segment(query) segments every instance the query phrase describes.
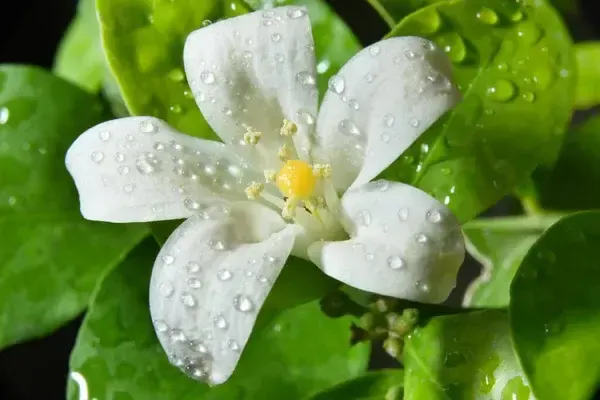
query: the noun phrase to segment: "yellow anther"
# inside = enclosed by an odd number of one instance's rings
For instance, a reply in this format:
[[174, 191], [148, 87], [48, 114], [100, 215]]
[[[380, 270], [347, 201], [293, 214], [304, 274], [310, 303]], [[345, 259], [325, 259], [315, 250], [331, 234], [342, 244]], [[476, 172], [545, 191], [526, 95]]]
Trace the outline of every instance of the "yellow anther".
[[263, 189], [264, 189], [264, 185], [262, 183], [256, 182], [252, 182], [245, 190], [248, 199], [253, 200], [257, 199], [260, 195]]
[[305, 200], [311, 196], [314, 190], [316, 183], [316, 178], [310, 165], [302, 160], [288, 160], [278, 173], [276, 179], [276, 183], [281, 193], [288, 198], [293, 198]]
[[294, 135], [297, 131], [297, 125], [291, 121], [284, 119], [282, 129], [281, 127], [280, 134], [283, 136], [290, 137]]
[[317, 196], [316, 195], [315, 200], [317, 207], [322, 208], [325, 206], [325, 199], [321, 196]]
[[275, 182], [277, 175], [277, 174], [275, 171], [271, 170], [265, 170], [264, 172], [264, 176], [265, 180], [267, 183], [271, 182]]
[[290, 152], [289, 147], [285, 144], [283, 144], [279, 149], [277, 154], [279, 158], [283, 161], [287, 160], [290, 156]]
[[245, 142], [249, 144], [254, 145], [258, 144], [259, 140], [262, 135], [262, 133], [253, 129], [249, 126], [246, 133], [245, 133], [243, 138]]
[[332, 173], [332, 168], [330, 164], [314, 164], [313, 167], [313, 172], [316, 177], [321, 178], [327, 178], [331, 177]]

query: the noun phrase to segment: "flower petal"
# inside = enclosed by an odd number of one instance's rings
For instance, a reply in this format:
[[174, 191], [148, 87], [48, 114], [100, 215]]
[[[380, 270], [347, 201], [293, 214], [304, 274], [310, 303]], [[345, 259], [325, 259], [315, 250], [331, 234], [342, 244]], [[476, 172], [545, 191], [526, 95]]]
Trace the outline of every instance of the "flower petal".
[[[241, 151], [256, 155], [255, 159], [269, 158], [270, 162], [262, 168], [273, 168], [277, 162], [277, 149], [286, 142], [291, 145], [291, 140], [279, 135], [284, 119], [296, 122], [298, 129], [294, 141], [302, 159], [306, 159], [310, 149], [310, 137], [313, 131], [318, 100], [318, 94], [316, 86], [314, 45], [306, 9], [302, 7], [282, 7], [266, 11], [256, 12], [210, 25], [194, 32], [187, 39], [184, 51], [184, 61], [187, 77], [200, 110], [217, 134], [227, 143], [242, 147]], [[263, 134], [258, 147], [244, 146], [243, 137], [247, 130], [247, 126]]]
[[254, 178], [255, 174], [244, 161], [229, 151], [222, 143], [202, 140], [178, 133], [158, 119], [147, 117], [129, 117], [102, 123], [86, 131], [73, 144], [66, 154], [66, 166], [73, 177], [80, 195], [81, 211], [86, 219], [113, 222], [140, 222], [184, 218], [199, 210], [201, 201], [211, 202], [220, 197], [235, 200], [245, 198], [243, 189], [246, 183]]
[[150, 309], [158, 337], [172, 364], [179, 367], [193, 378], [215, 384], [222, 383], [230, 377], [247, 342], [258, 313], [290, 253], [294, 243], [295, 227], [287, 224], [273, 211], [256, 203], [233, 203], [229, 209], [212, 208], [203, 216], [195, 215], [182, 224], [171, 236], [162, 249], [154, 266], [150, 285]]
[[322, 242], [314, 244], [309, 248], [309, 256], [326, 273], [336, 279], [363, 290], [380, 294], [417, 301], [437, 303], [445, 300], [455, 285], [457, 272], [463, 261], [465, 252], [463, 239], [458, 221], [445, 206], [424, 192], [405, 184], [382, 181], [376, 181], [348, 191], [341, 200], [345, 215], [343, 220], [352, 239], [342, 242]]
[[430, 41], [414, 37], [398, 37], [381, 41], [363, 50], [348, 62], [330, 82], [330, 88], [325, 97], [320, 110], [317, 126], [317, 139], [322, 157], [327, 159], [334, 167], [334, 184], [338, 190], [368, 182], [375, 177], [394, 161], [434, 122], [459, 101], [460, 95], [450, 82], [450, 64], [445, 54]]

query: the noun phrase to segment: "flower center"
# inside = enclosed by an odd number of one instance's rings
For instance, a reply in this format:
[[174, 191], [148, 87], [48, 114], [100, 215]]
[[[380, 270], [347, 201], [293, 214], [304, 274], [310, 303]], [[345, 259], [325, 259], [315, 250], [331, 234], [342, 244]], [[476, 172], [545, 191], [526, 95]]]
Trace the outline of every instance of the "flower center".
[[287, 197], [306, 200], [313, 194], [317, 180], [313, 171], [313, 167], [304, 161], [300, 160], [290, 160], [285, 163], [276, 176], [276, 184], [282, 194]]

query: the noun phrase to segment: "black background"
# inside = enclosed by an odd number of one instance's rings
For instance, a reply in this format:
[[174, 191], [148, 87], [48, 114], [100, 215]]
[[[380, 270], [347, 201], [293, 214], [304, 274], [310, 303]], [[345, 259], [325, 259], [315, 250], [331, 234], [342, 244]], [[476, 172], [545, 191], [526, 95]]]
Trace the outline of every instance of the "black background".
[[[0, 352], [0, 400], [61, 400], [65, 399], [65, 389], [68, 370], [68, 359], [81, 319], [78, 318], [48, 338], [32, 341], [15, 346]], [[0, 63], [17, 63], [38, 65], [50, 69], [57, 46], [75, 12], [77, 0], [2, 0], [0, 11]], [[365, 45], [378, 40], [387, 32], [386, 27], [365, 0], [328, 0], [332, 5], [347, 22]], [[600, 38], [600, 0], [582, 0], [583, 11], [581, 18], [573, 18], [568, 21], [573, 35], [578, 40]], [[468, 266], [461, 271], [459, 292], [478, 269], [471, 260]], [[460, 293], [456, 293], [450, 300], [457, 305]]]

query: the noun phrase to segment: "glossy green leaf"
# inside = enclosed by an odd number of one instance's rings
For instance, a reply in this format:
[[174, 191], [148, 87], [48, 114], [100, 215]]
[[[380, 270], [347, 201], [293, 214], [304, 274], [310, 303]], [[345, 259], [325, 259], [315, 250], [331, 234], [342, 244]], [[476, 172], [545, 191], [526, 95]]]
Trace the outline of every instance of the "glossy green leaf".
[[[344, 22], [327, 4], [325, 0], [277, 0], [277, 6], [294, 5], [302, 5], [307, 7], [311, 22], [315, 48], [317, 67], [317, 81], [321, 99], [325, 94], [329, 79], [353, 56], [361, 49], [361, 45], [350, 29]], [[271, 7], [273, 4], [273, 0], [244, 0], [250, 7], [255, 10]]]
[[600, 187], [593, 183], [598, 181], [600, 174], [600, 115], [591, 118], [578, 127], [574, 129], [568, 134], [559, 159], [554, 168], [537, 171], [535, 175], [534, 174], [539, 201], [544, 208], [558, 210], [600, 209]]
[[306, 399], [307, 400], [390, 400], [402, 399], [404, 376], [404, 371], [400, 369], [390, 369], [371, 372], [322, 391]]
[[78, 314], [84, 309], [99, 278], [104, 275], [106, 270], [117, 264], [146, 233], [145, 226], [103, 224], [84, 220], [80, 215], [77, 191], [64, 165], [65, 152], [76, 137], [88, 128], [104, 119], [106, 115], [100, 102], [82, 90], [38, 68], [19, 66], [0, 66], [0, 237], [0, 348], [17, 342], [47, 334]]
[[496, 399], [501, 400], [534, 400], [527, 382], [520, 368], [511, 343], [508, 315], [504, 310], [488, 310], [433, 318], [424, 328], [417, 328], [406, 343], [404, 352], [405, 376], [405, 400], [457, 400], [461, 399], [478, 400]]
[[420, 9], [432, 4], [447, 0], [366, 0], [375, 10], [389, 26], [390, 28], [394, 28], [404, 17]]
[[[128, 259], [105, 279], [87, 314], [71, 358], [71, 370], [85, 377], [89, 390], [89, 397], [101, 399], [170, 400], [286, 399], [299, 399], [314, 392], [354, 377], [364, 372], [368, 359], [368, 346], [350, 347], [350, 320], [346, 318], [331, 320], [322, 314], [317, 303], [311, 303], [286, 311], [254, 331], [232, 378], [224, 384], [212, 388], [192, 380], [170, 365], [156, 338], [149, 316], [148, 303], [148, 285], [152, 264], [159, 248], [150, 240], [137, 248]], [[70, 380], [69, 399], [77, 399], [76, 385]]]
[[452, 209], [462, 222], [466, 221], [486, 209], [512, 190], [516, 183], [530, 174], [537, 165], [554, 161], [560, 148], [564, 130], [570, 118], [574, 83], [572, 70], [571, 41], [558, 15], [543, 3], [525, 7], [512, 0], [456, 0], [434, 4], [408, 16], [392, 31], [391, 36], [415, 35], [429, 38], [446, 50], [453, 63], [454, 78], [464, 96], [464, 101], [432, 127], [383, 174], [386, 178], [408, 182], [428, 192]]
[[600, 104], [600, 42], [585, 42], [576, 44], [574, 48], [578, 76], [577, 77], [577, 83], [575, 99], [575, 106], [580, 109], [587, 109]]
[[95, 0], [80, 0], [76, 17], [69, 27], [65, 36], [62, 40], [55, 58], [54, 71], [57, 75], [66, 79], [92, 92], [96, 92], [100, 89], [106, 70], [105, 61], [100, 42], [100, 30], [96, 15]]
[[487, 308], [508, 306], [510, 297], [509, 292], [512, 280], [523, 258], [531, 247], [543, 232], [561, 217], [553, 215], [537, 215], [533, 216], [509, 217], [476, 220], [466, 224], [463, 229], [466, 240], [467, 251], [483, 266], [482, 274], [469, 286], [463, 301], [464, 306]]
[[510, 318], [512, 335], [519, 358], [537, 397], [544, 400], [589, 400], [600, 382], [600, 302], [598, 298], [598, 283], [600, 279], [600, 211], [591, 211], [574, 214], [559, 221], [546, 232], [531, 249], [523, 261], [511, 286]]

